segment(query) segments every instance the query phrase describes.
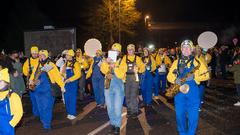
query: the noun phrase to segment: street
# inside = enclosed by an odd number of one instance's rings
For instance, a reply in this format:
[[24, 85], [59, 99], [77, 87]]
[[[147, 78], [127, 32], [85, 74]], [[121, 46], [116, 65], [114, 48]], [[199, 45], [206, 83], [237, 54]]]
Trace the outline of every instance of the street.
[[[213, 79], [211, 87], [206, 89], [205, 98], [205, 102], [201, 111], [200, 116], [199, 127], [198, 125], [197, 135], [239, 135], [240, 131], [239, 129], [240, 125], [239, 120], [240, 120], [239, 111], [240, 113], [240, 108], [236, 107], [232, 105], [235, 101], [235, 91], [234, 86], [231, 80], [219, 80]], [[64, 105], [59, 98], [56, 102], [53, 118], [53, 127], [52, 131], [47, 134], [58, 135], [104, 135], [108, 134], [108, 130], [110, 129], [110, 125], [106, 109], [100, 108], [96, 108], [96, 104], [92, 98], [88, 97], [83, 101], [78, 101], [78, 110], [79, 114], [74, 121], [70, 121], [66, 118], [66, 114]], [[177, 135], [175, 115], [173, 104], [168, 102], [164, 96], [158, 96], [161, 98], [158, 100], [154, 100], [153, 107], [151, 108], [141, 108], [140, 114], [137, 119], [128, 119], [126, 116], [126, 112], [125, 107], [123, 108], [121, 132], [121, 135], [130, 135], [134, 134], [143, 135]], [[25, 97], [25, 111], [24, 118], [21, 124], [16, 130], [16, 135], [25, 135], [26, 133], [29, 135], [36, 135], [41, 134], [41, 123], [37, 120], [32, 118], [29, 104], [28, 97]]]

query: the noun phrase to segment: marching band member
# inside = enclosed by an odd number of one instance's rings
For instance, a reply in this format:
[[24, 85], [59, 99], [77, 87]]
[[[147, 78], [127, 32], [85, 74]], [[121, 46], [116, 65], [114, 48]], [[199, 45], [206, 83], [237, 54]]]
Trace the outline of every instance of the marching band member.
[[177, 55], [175, 49], [176, 48], [172, 48], [170, 51], [169, 57], [172, 63], [176, 60], [178, 56]]
[[31, 74], [30, 81], [30, 86], [35, 86], [35, 89], [33, 89], [36, 100], [37, 110], [38, 108], [39, 112], [40, 119], [43, 125], [43, 132], [45, 133], [50, 131], [51, 127], [52, 116], [55, 97], [53, 96], [53, 92], [51, 88], [51, 86], [55, 84], [56, 82], [61, 88], [62, 92], [64, 92], [65, 91], [64, 86], [64, 82], [62, 81], [62, 77], [58, 69], [55, 64], [51, 62], [48, 58], [48, 51], [46, 50], [41, 50], [39, 53], [39, 63], [37, 67], [33, 69], [32, 76]]
[[96, 56], [94, 57], [90, 67], [86, 76], [86, 79], [90, 78], [91, 76], [92, 80], [93, 89], [95, 97], [95, 99], [97, 104], [97, 108], [98, 107], [104, 108], [105, 103], [104, 92], [104, 77], [100, 70], [100, 66], [102, 62], [102, 56], [101, 58], [102, 52], [101, 50], [97, 50], [96, 52]]
[[[196, 45], [196, 49], [195, 51], [197, 52], [195, 52], [197, 56], [196, 58], [199, 59], [201, 59], [202, 63], [203, 61], [204, 63], [208, 68], [208, 65], [211, 61], [211, 55], [207, 53], [208, 52], [202, 50], [199, 45]], [[199, 88], [200, 98], [201, 99], [199, 111], [201, 110], [201, 107], [204, 102], [203, 100], [204, 98], [204, 92], [207, 85], [207, 81], [203, 81], [199, 84]]]
[[88, 63], [84, 56], [83, 57], [81, 49], [77, 49], [76, 54], [76, 61], [80, 64], [81, 72], [81, 78], [79, 80], [79, 89], [80, 99], [83, 100], [83, 95], [85, 91], [85, 87], [86, 77], [85, 71], [86, 71], [88, 67]]
[[144, 73], [142, 74], [141, 91], [143, 97], [143, 101], [145, 105], [146, 106], [150, 106], [152, 102], [152, 95], [153, 79], [153, 74], [155, 74], [156, 67], [156, 63], [153, 57], [151, 56], [149, 51], [148, 48], [143, 48], [143, 52], [144, 56], [143, 55], [142, 60], [145, 66], [145, 70], [146, 69]]
[[[31, 49], [31, 56], [24, 62], [23, 67], [23, 73], [27, 78], [27, 86], [29, 85], [28, 82], [29, 84], [29, 79], [32, 74], [34, 69], [38, 66], [39, 60], [38, 55], [39, 51], [37, 46], [32, 46]], [[33, 91], [29, 91], [30, 98], [32, 107], [32, 112], [35, 117], [39, 117], [39, 110], [36, 108], [38, 108], [36, 103], [36, 99], [35, 98], [34, 93]]]
[[137, 98], [139, 93], [138, 89], [139, 87], [139, 82], [138, 73], [142, 73], [145, 71], [145, 67], [143, 62], [142, 62], [141, 58], [135, 55], [135, 45], [131, 44], [130, 43], [127, 47], [127, 52], [128, 54], [123, 57], [123, 62], [127, 64], [128, 69], [126, 75], [125, 93], [127, 106], [127, 115], [133, 118], [136, 118], [138, 115], [138, 102]]
[[[159, 90], [160, 87], [161, 92], [164, 93], [165, 93], [167, 80], [167, 68], [169, 68], [170, 67], [172, 63], [169, 57], [165, 54], [164, 53], [164, 49], [162, 48], [160, 48], [157, 55], [156, 59], [156, 63], [159, 76], [158, 85], [156, 85], [157, 87], [155, 89], [155, 94], [153, 95], [158, 96]], [[159, 82], [160, 82], [160, 86], [159, 87]]]
[[[181, 92], [178, 93], [174, 98], [175, 109], [176, 113], [177, 129], [180, 135], [195, 135], [195, 133], [197, 128], [199, 117], [199, 107], [200, 103], [199, 90], [198, 84], [202, 81], [208, 80], [209, 78], [209, 74], [205, 72], [208, 70], [206, 66], [201, 60], [202, 59], [197, 60], [193, 55], [192, 57], [193, 51], [193, 45], [192, 41], [188, 40], [186, 40], [182, 42], [181, 47], [182, 57], [181, 55], [179, 59], [175, 60], [168, 73], [167, 78], [170, 83], [175, 84], [182, 85], [181, 78], [187, 75], [186, 82], [184, 82], [184, 84], [189, 86], [189, 91], [185, 94]], [[197, 70], [192, 74], [188, 73], [193, 70], [193, 69]], [[186, 122], [187, 118], [188, 116], [188, 122], [187, 120]]]
[[114, 61], [110, 58], [107, 58], [102, 64], [100, 68], [102, 72], [108, 80], [109, 82], [110, 80], [110, 84], [109, 88], [105, 88], [104, 92], [106, 105], [107, 107], [108, 114], [110, 121], [112, 129], [108, 132], [114, 132], [114, 134], [119, 134], [121, 125], [122, 113], [122, 109], [124, 98], [124, 82], [126, 75], [127, 70], [127, 66], [126, 63], [122, 62], [122, 58], [119, 58], [119, 54], [121, 53], [121, 45], [118, 43], [116, 43], [112, 45], [112, 50], [118, 52], [118, 58], [116, 62], [112, 62]]
[[13, 135], [15, 134], [14, 127], [18, 124], [21, 119], [23, 115], [23, 111], [21, 99], [18, 94], [10, 90], [10, 79], [8, 71], [8, 68], [3, 65], [3, 61], [0, 61], [0, 134], [3, 135]]
[[79, 79], [81, 76], [81, 71], [80, 64], [77, 62], [76, 62], [74, 58], [75, 54], [73, 50], [71, 49], [67, 51], [66, 56], [66, 62], [64, 66], [63, 71], [61, 74], [63, 75], [65, 84], [65, 90], [66, 90], [64, 94], [64, 99], [65, 103], [66, 111], [68, 115], [67, 116], [68, 119], [72, 120], [76, 118], [76, 111], [77, 97], [77, 93], [79, 81]]

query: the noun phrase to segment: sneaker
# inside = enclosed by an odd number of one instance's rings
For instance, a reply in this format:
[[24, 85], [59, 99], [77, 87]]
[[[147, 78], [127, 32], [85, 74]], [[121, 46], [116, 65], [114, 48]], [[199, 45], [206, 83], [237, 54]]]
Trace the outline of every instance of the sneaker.
[[52, 130], [50, 129], [43, 129], [45, 128], [41, 129], [41, 132], [44, 134], [46, 134], [50, 132]]
[[67, 115], [67, 118], [70, 119], [71, 115]]
[[240, 102], [238, 100], [238, 102], [233, 105], [235, 106], [240, 106]]
[[70, 115], [68, 119], [70, 120], [74, 120], [76, 117], [72, 115]]
[[115, 127], [114, 134], [115, 135], [119, 135], [120, 133], [120, 128], [119, 127]]

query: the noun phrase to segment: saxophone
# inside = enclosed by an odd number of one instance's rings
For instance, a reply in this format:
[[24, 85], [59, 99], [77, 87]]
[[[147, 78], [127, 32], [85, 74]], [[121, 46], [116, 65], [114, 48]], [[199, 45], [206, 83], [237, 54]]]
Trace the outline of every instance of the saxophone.
[[111, 79], [112, 78], [107, 77], [111, 74], [112, 74], [112, 69], [110, 65], [109, 68], [109, 69], [106, 75], [105, 74], [104, 87], [107, 91], [110, 87]]
[[41, 68], [39, 67], [38, 67], [35, 73], [34, 80], [33, 78], [33, 83], [31, 83], [29, 84], [29, 88], [31, 91], [35, 90], [36, 85], [40, 82], [39, 81], [38, 79], [40, 75], [42, 72]]
[[170, 98], [174, 97], [174, 96], [180, 92], [185, 93], [183, 94], [187, 94], [189, 90], [189, 85], [187, 84], [183, 84], [185, 83], [187, 78], [196, 72], [196, 70], [198, 70], [200, 68], [201, 64], [197, 59], [195, 59], [198, 64], [196, 67], [195, 67], [188, 73], [183, 77], [182, 76], [180, 83], [181, 81], [181, 85], [175, 84], [174, 84], [169, 88], [167, 90], [165, 95]]

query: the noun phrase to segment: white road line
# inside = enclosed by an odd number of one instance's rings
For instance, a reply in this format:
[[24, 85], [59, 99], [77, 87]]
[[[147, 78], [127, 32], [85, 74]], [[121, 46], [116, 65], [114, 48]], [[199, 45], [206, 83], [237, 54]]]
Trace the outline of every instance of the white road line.
[[[107, 122], [101, 126], [97, 128], [91, 132], [86, 135], [95, 135], [99, 132], [105, 128], [110, 125], [110, 121]], [[126, 112], [122, 114], [122, 117], [128, 114]]]

